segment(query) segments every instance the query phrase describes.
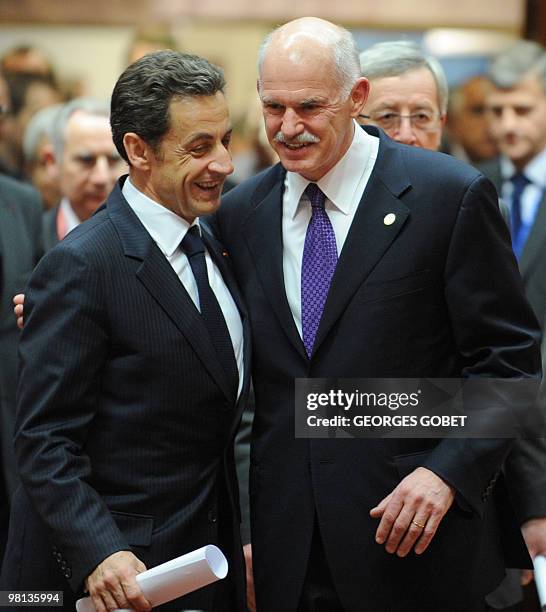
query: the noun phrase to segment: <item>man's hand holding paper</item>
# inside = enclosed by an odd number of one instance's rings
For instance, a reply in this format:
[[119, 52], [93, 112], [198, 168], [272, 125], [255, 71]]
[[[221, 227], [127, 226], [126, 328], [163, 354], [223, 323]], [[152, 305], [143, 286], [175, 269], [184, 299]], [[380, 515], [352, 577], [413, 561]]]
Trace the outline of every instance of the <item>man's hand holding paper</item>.
[[152, 609], [150, 602], [146, 599], [136, 580], [136, 575], [146, 570], [145, 566], [131, 551], [120, 551], [111, 555], [101, 562], [86, 581], [87, 590], [92, 598], [97, 612], [105, 612], [117, 608], [122, 609], [131, 608], [138, 612], [147, 612]]

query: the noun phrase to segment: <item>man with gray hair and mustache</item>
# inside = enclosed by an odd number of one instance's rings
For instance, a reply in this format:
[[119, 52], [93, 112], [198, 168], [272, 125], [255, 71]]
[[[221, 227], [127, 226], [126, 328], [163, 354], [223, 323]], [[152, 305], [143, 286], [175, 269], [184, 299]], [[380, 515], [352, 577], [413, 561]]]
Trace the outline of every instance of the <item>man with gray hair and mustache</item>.
[[385, 378], [536, 377], [540, 368], [536, 324], [525, 298], [493, 186], [473, 169], [447, 156], [395, 143], [374, 127], [360, 128], [356, 122], [368, 98], [369, 82], [361, 76], [355, 42], [347, 31], [319, 18], [301, 18], [283, 25], [267, 37], [260, 50], [258, 90], [269, 140], [281, 162], [228, 192], [212, 222], [229, 253], [249, 309], [253, 335], [253, 377], [256, 400], [250, 479], [253, 559], [257, 609], [261, 612], [362, 612], [477, 612], [484, 609], [484, 595], [495, 588], [504, 575], [497, 516], [490, 497], [511, 441], [464, 439], [301, 439], [294, 434], [295, 378]]

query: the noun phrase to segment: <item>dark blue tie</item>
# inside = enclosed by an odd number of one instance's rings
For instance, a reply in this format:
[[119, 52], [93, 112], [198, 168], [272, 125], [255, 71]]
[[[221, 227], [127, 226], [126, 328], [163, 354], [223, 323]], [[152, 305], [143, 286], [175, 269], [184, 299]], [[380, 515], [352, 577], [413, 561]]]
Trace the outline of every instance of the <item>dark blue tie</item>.
[[519, 260], [523, 246], [523, 241], [520, 233], [522, 229], [521, 204], [522, 195], [526, 187], [530, 182], [525, 175], [521, 173], [516, 173], [511, 179], [513, 186], [511, 201], [511, 211], [510, 216], [511, 226], [512, 244], [515, 255]]
[[200, 235], [198, 226], [194, 225], [188, 230], [181, 243], [181, 247], [186, 254], [196, 281], [198, 290], [201, 315], [209, 333], [213, 345], [225, 372], [234, 401], [237, 396], [239, 377], [233, 346], [226, 322], [219, 304], [209, 283], [206, 264], [204, 243]]

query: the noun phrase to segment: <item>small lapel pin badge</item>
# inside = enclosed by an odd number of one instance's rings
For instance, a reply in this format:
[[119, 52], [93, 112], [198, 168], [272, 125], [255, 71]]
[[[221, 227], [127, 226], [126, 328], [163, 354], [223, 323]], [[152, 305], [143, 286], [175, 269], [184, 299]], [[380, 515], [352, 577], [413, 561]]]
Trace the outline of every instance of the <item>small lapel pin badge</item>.
[[388, 226], [392, 225], [395, 221], [396, 219], [396, 215], [393, 213], [388, 213], [390, 214], [385, 215], [384, 220], [383, 218], [384, 225]]
[[223, 257], [228, 258], [229, 258], [229, 255], [227, 251], [225, 250], [223, 251], [222, 252]]

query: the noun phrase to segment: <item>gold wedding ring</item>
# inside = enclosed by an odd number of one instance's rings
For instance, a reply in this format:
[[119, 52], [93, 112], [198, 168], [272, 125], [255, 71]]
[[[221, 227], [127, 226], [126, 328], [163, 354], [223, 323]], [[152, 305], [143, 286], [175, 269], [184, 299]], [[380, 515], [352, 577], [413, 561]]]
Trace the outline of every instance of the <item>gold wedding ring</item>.
[[421, 529], [424, 529], [425, 527], [425, 525], [418, 522], [414, 520], [410, 521], [415, 525]]

